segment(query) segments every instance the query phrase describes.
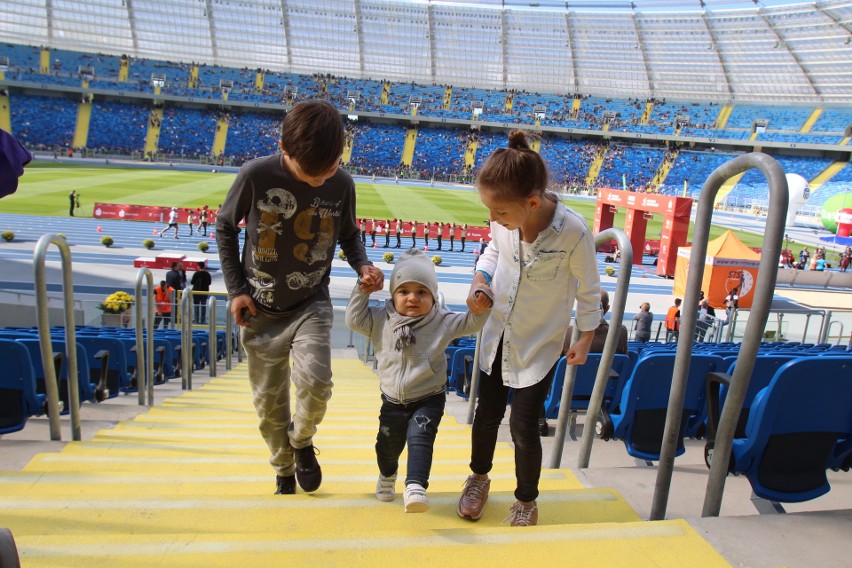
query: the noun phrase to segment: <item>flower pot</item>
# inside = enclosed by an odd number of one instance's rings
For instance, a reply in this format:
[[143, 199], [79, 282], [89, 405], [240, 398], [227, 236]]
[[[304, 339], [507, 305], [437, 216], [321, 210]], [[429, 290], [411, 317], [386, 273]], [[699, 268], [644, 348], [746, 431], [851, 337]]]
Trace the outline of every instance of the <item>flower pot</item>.
[[101, 325], [105, 327], [120, 327], [127, 328], [132, 327], [132, 323], [133, 319], [131, 311], [127, 311], [119, 314], [111, 313], [102, 313], [101, 321]]

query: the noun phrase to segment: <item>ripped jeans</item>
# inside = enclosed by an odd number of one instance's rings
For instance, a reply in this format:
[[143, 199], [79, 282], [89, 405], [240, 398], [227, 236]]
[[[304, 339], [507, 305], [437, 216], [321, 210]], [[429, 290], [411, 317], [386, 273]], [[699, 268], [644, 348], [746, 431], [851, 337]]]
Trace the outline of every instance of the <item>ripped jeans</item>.
[[418, 483], [427, 489], [432, 462], [433, 448], [439, 425], [443, 416], [447, 395], [442, 393], [407, 404], [390, 403], [383, 394], [376, 445], [377, 462], [381, 475], [389, 477], [397, 473], [399, 458], [407, 442], [408, 446], [408, 458], [405, 484]]

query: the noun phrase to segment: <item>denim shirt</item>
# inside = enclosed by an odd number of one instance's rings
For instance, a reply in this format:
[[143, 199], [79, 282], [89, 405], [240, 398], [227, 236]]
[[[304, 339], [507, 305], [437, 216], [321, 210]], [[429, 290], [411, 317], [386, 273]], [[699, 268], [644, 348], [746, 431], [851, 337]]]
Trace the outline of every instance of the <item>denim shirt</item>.
[[[477, 268], [493, 276], [491, 285], [495, 298], [491, 315], [483, 329], [479, 363], [481, 369], [490, 375], [495, 364], [501, 364], [503, 383], [510, 387], [520, 388], [534, 385], [542, 380], [561, 355], [564, 339], [576, 300], [576, 325], [580, 331], [594, 331], [601, 320], [600, 287], [593, 234], [582, 217], [559, 201], [551, 222], [528, 248], [527, 261], [521, 258], [519, 230], [510, 231], [495, 222], [491, 224], [492, 241], [477, 262]], [[503, 341], [502, 361], [494, 362], [501, 337]]]

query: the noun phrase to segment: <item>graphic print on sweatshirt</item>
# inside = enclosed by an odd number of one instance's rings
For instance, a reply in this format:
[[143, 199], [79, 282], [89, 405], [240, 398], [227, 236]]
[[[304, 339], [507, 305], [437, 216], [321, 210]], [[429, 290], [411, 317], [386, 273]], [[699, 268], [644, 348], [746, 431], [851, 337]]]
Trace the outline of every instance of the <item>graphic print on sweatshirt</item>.
[[258, 247], [252, 252], [255, 265], [266, 262], [276, 262], [278, 258], [278, 252], [275, 246], [277, 236], [283, 233], [283, 225], [278, 216], [282, 216], [284, 220], [291, 218], [296, 211], [297, 203], [295, 196], [284, 188], [273, 188], [266, 191], [266, 199], [257, 201], [257, 207], [260, 212], [260, 220], [257, 228], [258, 234]]

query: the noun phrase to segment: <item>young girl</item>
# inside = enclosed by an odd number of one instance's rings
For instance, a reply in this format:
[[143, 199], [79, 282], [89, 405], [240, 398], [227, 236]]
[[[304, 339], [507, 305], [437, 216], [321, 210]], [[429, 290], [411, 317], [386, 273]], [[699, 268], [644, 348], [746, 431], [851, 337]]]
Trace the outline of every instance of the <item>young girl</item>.
[[[556, 194], [546, 191], [548, 176], [546, 166], [539, 154], [531, 150], [523, 131], [514, 131], [509, 136], [509, 147], [495, 151], [481, 168], [477, 182], [480, 199], [489, 210], [492, 241], [480, 256], [472, 286], [490, 285], [494, 294], [494, 307], [482, 333], [479, 363], [481, 374], [478, 402], [472, 432], [471, 474], [467, 480], [456, 510], [461, 517], [477, 520], [482, 516], [490, 484], [488, 474], [492, 468], [499, 427], [505, 413], [510, 388], [514, 390], [509, 426], [515, 447], [516, 497], [508, 518], [512, 526], [528, 526], [537, 524], [538, 512], [536, 502], [542, 462], [542, 451], [538, 426], [541, 409], [550, 388], [555, 366], [561, 355], [565, 333], [576, 300], [575, 324], [581, 332], [579, 340], [570, 347], [566, 355], [569, 364], [579, 365], [585, 362], [595, 330], [601, 320], [600, 289], [593, 236], [584, 219], [563, 204]], [[481, 306], [469, 298], [468, 305], [472, 313], [481, 313]]]
[[376, 446], [379, 473], [375, 496], [382, 501], [394, 501], [399, 456], [407, 443], [408, 455], [404, 497], [405, 512], [424, 512], [430, 507], [426, 493], [431, 466], [434, 441], [445, 408], [446, 366], [444, 351], [453, 339], [475, 333], [485, 324], [491, 293], [484, 284], [471, 293], [484, 291], [476, 302], [479, 315], [455, 313], [439, 306], [437, 302], [437, 279], [433, 263], [421, 250], [411, 249], [401, 255], [394, 267], [390, 280], [391, 301], [382, 307], [368, 307], [369, 295], [356, 284], [346, 311], [346, 323], [352, 329], [371, 338], [377, 359], [382, 402]]

